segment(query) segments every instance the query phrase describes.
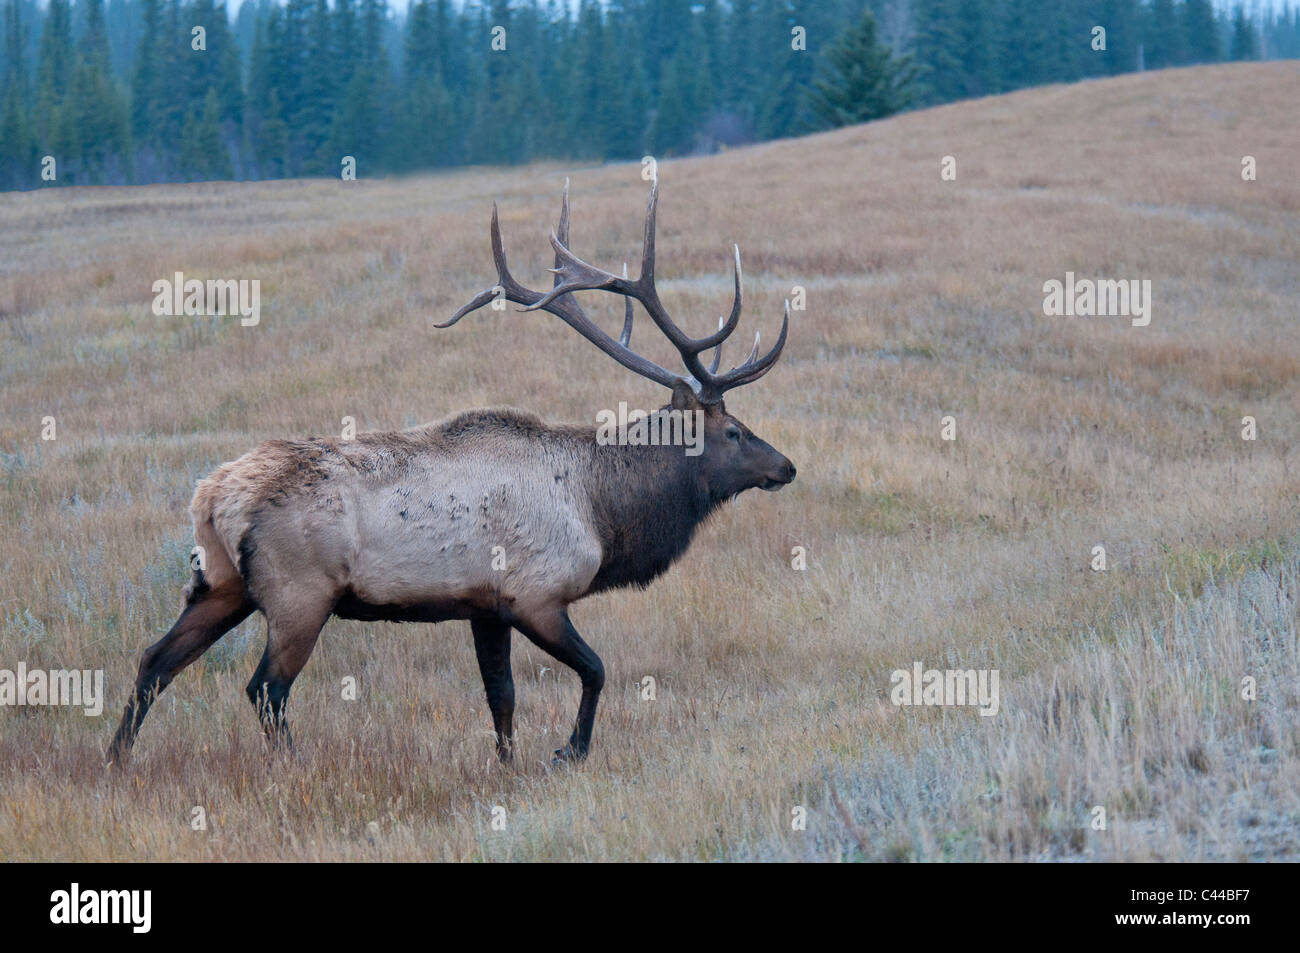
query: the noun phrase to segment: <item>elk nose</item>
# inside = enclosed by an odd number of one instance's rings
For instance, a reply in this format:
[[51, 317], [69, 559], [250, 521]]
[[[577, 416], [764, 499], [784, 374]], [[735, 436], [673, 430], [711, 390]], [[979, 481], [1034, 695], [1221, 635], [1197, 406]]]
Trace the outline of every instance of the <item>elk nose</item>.
[[787, 462], [787, 481], [793, 481], [797, 471], [795, 465], [791, 462]]

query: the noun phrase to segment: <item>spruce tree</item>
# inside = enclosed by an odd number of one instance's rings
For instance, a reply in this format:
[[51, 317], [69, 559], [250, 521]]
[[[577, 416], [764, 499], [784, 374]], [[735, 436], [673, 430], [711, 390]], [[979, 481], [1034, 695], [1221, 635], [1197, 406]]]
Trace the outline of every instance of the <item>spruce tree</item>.
[[896, 57], [878, 40], [876, 20], [867, 9], [860, 20], [823, 54], [827, 65], [823, 77], [815, 82], [811, 97], [812, 108], [827, 126], [840, 126], [888, 116], [906, 107], [912, 102], [916, 71], [910, 56]]
[[141, 0], [142, 32], [135, 53], [135, 68], [132, 75], [131, 100], [133, 132], [138, 140], [152, 143], [158, 139], [161, 114], [160, 90], [165, 81], [160, 71], [161, 47], [165, 41], [162, 35], [162, 0]]
[[1238, 4], [1235, 9], [1233, 20], [1233, 30], [1229, 57], [1233, 60], [1252, 60], [1258, 58], [1258, 46], [1255, 28], [1242, 5]]
[[946, 102], [967, 95], [967, 85], [963, 61], [971, 44], [962, 29], [958, 0], [919, 0], [915, 15], [916, 31], [914, 49], [919, 68], [926, 102]]
[[81, 169], [81, 136], [73, 90], [75, 75], [70, 9], [66, 0], [50, 0], [40, 38], [38, 50], [36, 105], [32, 123], [37, 148], [41, 153], [55, 156], [60, 181], [75, 182]]
[[1103, 58], [1104, 71], [1112, 75], [1137, 69], [1137, 51], [1140, 40], [1141, 10], [1137, 0], [1103, 0], [1098, 24], [1106, 29], [1106, 51], [1093, 54]]
[[5, 67], [0, 79], [0, 188], [24, 187], [37, 181], [35, 144], [31, 136], [27, 112], [28, 90], [24, 65], [23, 39], [24, 35], [19, 0], [8, 0], [5, 12]]
[[1186, 0], [1183, 11], [1183, 19], [1185, 42], [1189, 63], [1202, 63], [1215, 62], [1223, 59], [1218, 28], [1210, 0]]
[[130, 124], [127, 104], [111, 73], [108, 38], [104, 22], [102, 0], [82, 0], [85, 14], [85, 26], [77, 51], [68, 108], [74, 117], [82, 142], [82, 180], [91, 182], [126, 181], [130, 159]]
[[399, 168], [414, 169], [431, 167], [446, 161], [444, 143], [449, 134], [450, 98], [442, 86], [435, 11], [429, 0], [417, 0], [409, 10], [404, 55], [405, 69], [402, 108], [399, 130], [392, 152], [394, 162]]
[[303, 55], [299, 80], [300, 100], [294, 121], [300, 152], [300, 172], [309, 175], [334, 174], [338, 168], [338, 157], [333, 156], [330, 147], [331, 129], [337, 98], [337, 70], [328, 0], [313, 0], [306, 17]]
[[1144, 33], [1148, 38], [1145, 58], [1147, 68], [1156, 69], [1184, 65], [1186, 61], [1186, 50], [1185, 35], [1182, 22], [1173, 0], [1153, 0], [1148, 10], [1146, 27]]
[[180, 159], [180, 164], [184, 175], [191, 180], [207, 180], [231, 177], [229, 156], [220, 131], [220, 105], [216, 89], [209, 89], [201, 109], [190, 109], [183, 128]]

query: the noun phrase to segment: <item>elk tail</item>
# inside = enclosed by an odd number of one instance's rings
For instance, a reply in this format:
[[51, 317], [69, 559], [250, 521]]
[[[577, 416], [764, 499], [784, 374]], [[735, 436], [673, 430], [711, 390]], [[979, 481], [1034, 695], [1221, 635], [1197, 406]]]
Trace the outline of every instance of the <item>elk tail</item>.
[[211, 477], [199, 481], [189, 509], [194, 529], [195, 548], [191, 555], [192, 577], [185, 590], [187, 604], [211, 589], [227, 587], [233, 583], [243, 584], [239, 567], [238, 554], [239, 539], [243, 534], [242, 529], [233, 540], [229, 531], [232, 521], [225, 505], [226, 497], [221, 478], [224, 474], [220, 470]]

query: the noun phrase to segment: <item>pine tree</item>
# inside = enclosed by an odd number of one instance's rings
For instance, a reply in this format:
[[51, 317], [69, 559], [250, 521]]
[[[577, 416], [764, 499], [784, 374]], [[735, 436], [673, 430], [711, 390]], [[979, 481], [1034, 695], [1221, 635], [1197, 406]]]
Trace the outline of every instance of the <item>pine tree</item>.
[[[729, 0], [730, 13], [724, 31], [724, 53], [720, 55], [726, 75], [725, 82], [719, 92], [719, 99], [747, 130], [752, 130], [757, 123], [757, 111], [753, 92], [764, 82], [763, 25], [756, 0]], [[663, 90], [659, 89], [656, 96], [659, 110], [673, 110], [675, 105], [667, 101]], [[662, 70], [662, 61], [658, 61], [648, 52], [647, 62], [653, 70], [658, 62]], [[656, 28], [666, 28], [656, 23]], [[674, 30], [681, 27], [667, 27]]]
[[997, 48], [999, 74], [1002, 80], [1001, 90], [1017, 89], [1061, 78], [1062, 69], [1054, 36], [1054, 9], [1045, 9], [1042, 0], [1008, 0], [997, 12], [1000, 16], [1000, 42]]
[[72, 74], [73, 47], [70, 9], [67, 0], [50, 0], [47, 10], [38, 48], [37, 93], [43, 105], [61, 103], [68, 91]]
[[858, 23], [824, 54], [827, 65], [824, 78], [816, 80], [811, 96], [811, 106], [827, 126], [839, 126], [866, 121], [890, 115], [908, 106], [912, 102], [916, 71], [909, 55], [897, 59], [889, 49], [878, 41], [876, 21], [870, 10], [866, 10]]
[[155, 55], [159, 64], [157, 101], [161, 110], [161, 122], [156, 130], [161, 154], [171, 162], [165, 173], [168, 177], [175, 175], [173, 143], [179, 142], [182, 136], [187, 111], [199, 105], [191, 100], [192, 84], [187, 81], [177, 82], [175, 78], [189, 76], [189, 64], [193, 63], [189, 25], [182, 21], [182, 0], [163, 0], [162, 29]]
[[1145, 52], [1146, 68], [1156, 69], [1186, 64], [1185, 35], [1179, 15], [1172, 0], [1153, 0], [1148, 10], [1147, 19], [1144, 35], [1148, 37]]
[[1103, 0], [1098, 24], [1106, 29], [1106, 51], [1096, 54], [1103, 57], [1104, 71], [1112, 75], [1137, 69], [1137, 51], [1140, 40], [1140, 11], [1137, 0]]
[[283, 117], [283, 111], [277, 90], [272, 89], [262, 112], [260, 122], [260, 134], [257, 144], [257, 156], [262, 166], [264, 173], [274, 178], [289, 176], [289, 134], [288, 127]]
[[201, 70], [190, 94], [192, 103], [205, 103], [208, 91], [216, 91], [220, 121], [238, 126], [242, 119], [243, 103], [240, 56], [236, 38], [230, 27], [227, 4], [218, 0], [194, 0], [189, 14], [194, 23], [205, 25], [207, 51], [192, 58]]
[[294, 125], [300, 156], [299, 168], [302, 174], [312, 175], [331, 174], [338, 168], [338, 158], [332, 155], [330, 143], [332, 125], [337, 99], [337, 70], [328, 0], [314, 0], [306, 16], [304, 45], [299, 82], [300, 100], [294, 116]]
[[657, 108], [650, 132], [651, 148], [658, 155], [678, 155], [688, 153], [694, 148], [696, 135], [700, 130], [701, 117], [698, 92], [692, 77], [692, 65], [686, 52], [679, 50], [663, 67], [660, 78]]
[[408, 16], [404, 61], [405, 71], [400, 131], [393, 149], [393, 160], [398, 167], [412, 169], [432, 167], [445, 161], [445, 142], [448, 137], [450, 113], [450, 98], [442, 85], [440, 65], [438, 61], [439, 45], [435, 30], [435, 12], [429, 0], [419, 0], [411, 6]]
[[207, 92], [202, 109], [192, 109], [186, 119], [182, 139], [180, 162], [185, 174], [195, 180], [206, 180], [231, 177], [231, 169], [229, 155], [221, 135], [220, 126], [221, 109], [217, 92], [214, 87]]
[[145, 149], [143, 176], [147, 181], [161, 177], [161, 164], [156, 155], [176, 140], [168, 138], [166, 97], [167, 77], [165, 73], [164, 59], [167, 42], [164, 20], [163, 0], [141, 0], [141, 33], [135, 55], [136, 61], [131, 80], [131, 118], [133, 134], [137, 144]]
[[593, 121], [598, 153], [603, 159], [633, 159], [642, 156], [645, 139], [647, 84], [638, 50], [633, 45], [620, 42], [620, 37], [631, 35], [626, 10], [612, 4], [607, 10], [601, 35], [599, 61], [596, 84], [600, 92]]
[[1210, 0], [1186, 0], [1183, 11], [1183, 18], [1185, 41], [1189, 63], [1205, 63], [1219, 61], [1222, 57], [1218, 28]]
[[572, 98], [566, 119], [570, 155], [598, 158], [601, 154], [600, 132], [591, 118], [600, 107], [602, 94], [598, 79], [601, 69], [606, 38], [602, 9], [598, 0], [584, 0], [579, 4], [572, 43]]
[[255, 161], [251, 163], [253, 174], [265, 174], [256, 166], [266, 159], [262, 143], [263, 127], [273, 90], [271, 75], [269, 25], [266, 19], [260, 16], [254, 20], [251, 44], [248, 60], [247, 107], [244, 111], [244, 131], [248, 152]]
[[1233, 60], [1252, 60], [1258, 58], [1258, 46], [1255, 28], [1242, 5], [1238, 4], [1235, 9], [1233, 20], [1233, 30], [1229, 57]]
[[1000, 91], [996, 52], [995, 19], [990, 15], [995, 5], [987, 0], [960, 0], [957, 11], [957, 20], [960, 31], [966, 38], [965, 46], [961, 52], [962, 80], [961, 96], [972, 97], [989, 95]]
[[69, 108], [73, 115], [83, 143], [81, 159], [83, 177], [93, 182], [111, 181], [126, 182], [131, 159], [130, 128], [128, 106], [111, 73], [108, 37], [104, 21], [102, 0], [82, 0], [85, 16], [84, 31], [78, 46], [79, 56], [74, 69]]
[[34, 181], [35, 151], [28, 126], [22, 98], [16, 85], [9, 85], [4, 91], [0, 106], [0, 189], [24, 187]]
[[388, 11], [386, 0], [360, 0], [357, 28], [356, 63], [334, 116], [332, 138], [340, 155], [351, 155], [362, 165], [371, 170], [382, 169], [387, 158], [384, 147], [385, 133], [390, 131], [393, 93], [389, 62], [384, 44], [384, 32]]
[[36, 108], [32, 124], [38, 151], [55, 157], [61, 182], [75, 182], [81, 169], [82, 142], [73, 90], [75, 71], [70, 9], [66, 0], [50, 0], [40, 38], [38, 49]]
[[28, 95], [23, 48], [24, 33], [18, 0], [9, 0], [5, 13], [5, 68], [0, 80], [0, 188], [23, 187], [38, 181], [35, 173], [36, 159], [35, 144], [31, 136], [26, 107]]
[[921, 0], [916, 9], [916, 34], [913, 47], [927, 102], [946, 102], [966, 95], [967, 86], [963, 60], [968, 41], [961, 28], [958, 0]]

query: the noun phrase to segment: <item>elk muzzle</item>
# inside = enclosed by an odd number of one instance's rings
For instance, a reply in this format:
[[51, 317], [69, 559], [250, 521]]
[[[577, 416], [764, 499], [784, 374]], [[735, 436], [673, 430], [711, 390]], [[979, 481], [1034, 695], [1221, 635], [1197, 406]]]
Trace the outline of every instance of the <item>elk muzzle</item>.
[[768, 474], [760, 485], [760, 488], [766, 491], [775, 491], [792, 482], [796, 475], [796, 468], [790, 460], [781, 455], [777, 454], [782, 462], [772, 472]]

